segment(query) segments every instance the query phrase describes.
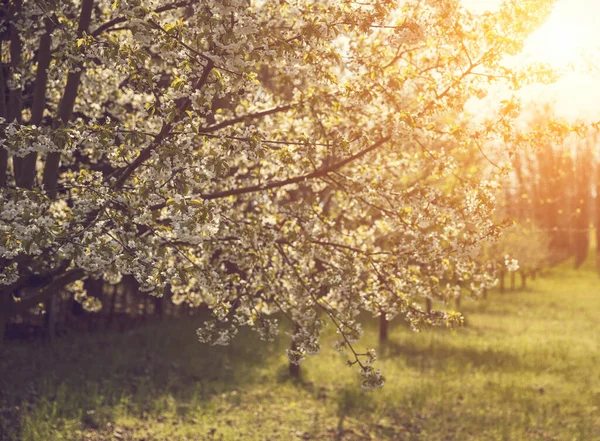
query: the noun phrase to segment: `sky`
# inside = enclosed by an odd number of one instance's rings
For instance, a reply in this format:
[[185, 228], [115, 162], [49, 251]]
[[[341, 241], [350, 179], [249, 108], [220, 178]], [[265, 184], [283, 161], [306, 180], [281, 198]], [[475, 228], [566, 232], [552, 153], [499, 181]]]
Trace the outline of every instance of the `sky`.
[[[523, 57], [529, 60], [549, 63], [555, 67], [567, 72], [562, 79], [551, 85], [535, 85], [526, 92], [526, 96], [530, 99], [553, 101], [558, 114], [570, 120], [581, 119], [591, 121], [600, 121], [600, 27], [597, 22], [600, 15], [600, 0], [558, 0], [548, 20], [527, 41]], [[464, 6], [477, 13], [496, 10], [502, 0], [462, 0]], [[584, 63], [584, 59], [593, 60], [594, 66], [591, 73], [589, 65]], [[587, 58], [582, 55], [588, 53]]]

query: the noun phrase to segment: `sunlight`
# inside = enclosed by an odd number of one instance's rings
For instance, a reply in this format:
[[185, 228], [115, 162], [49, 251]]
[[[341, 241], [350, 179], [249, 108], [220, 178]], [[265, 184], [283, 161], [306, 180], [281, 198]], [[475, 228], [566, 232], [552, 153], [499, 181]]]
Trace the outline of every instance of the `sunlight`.
[[525, 63], [534, 62], [548, 63], [552, 68], [562, 71], [562, 78], [552, 85], [532, 86], [523, 94], [533, 100], [554, 102], [555, 112], [570, 120], [596, 120], [599, 110], [597, 98], [599, 94], [597, 57], [600, 46], [600, 32], [594, 20], [600, 13], [600, 3], [592, 0], [560, 0], [556, 4], [548, 20], [527, 39], [520, 61]]
[[525, 46], [523, 55], [530, 60], [550, 64], [554, 69], [584, 70], [589, 69], [590, 56], [600, 48], [600, 31], [595, 20], [600, 12], [600, 3], [590, 0], [562, 0], [557, 2], [548, 20], [535, 32], [528, 39]]
[[570, 20], [571, 17], [556, 13], [556, 10], [546, 23], [528, 39], [525, 49], [525, 53], [536, 61], [548, 63], [557, 68], [562, 68], [571, 66], [581, 61], [582, 52], [586, 50], [592, 49], [592, 41], [586, 37], [584, 28], [577, 23]]
[[[572, 121], [579, 120], [596, 121], [600, 112], [600, 89], [598, 79], [600, 68], [600, 27], [597, 26], [596, 17], [600, 16], [600, 3], [596, 0], [558, 0], [546, 22], [527, 39], [522, 52], [515, 56], [506, 57], [504, 61], [509, 66], [526, 66], [532, 63], [544, 63], [561, 73], [560, 78], [552, 84], [532, 84], [521, 89], [521, 96], [526, 103], [543, 102], [551, 104], [556, 114]], [[502, 0], [462, 0], [462, 5], [474, 13], [494, 12], [501, 6]], [[479, 101], [479, 108], [472, 113], [483, 118], [485, 114], [485, 108], [502, 93], [500, 87], [498, 91], [489, 93], [488, 100]]]
[[[558, 0], [548, 20], [535, 32], [527, 40], [522, 56], [528, 61], [547, 63], [553, 67], [560, 69], [580, 67], [589, 60], [585, 58], [600, 48], [600, 32], [595, 19], [600, 13], [600, 3], [595, 0]], [[463, 6], [475, 13], [494, 12], [501, 6], [501, 0], [462, 0]]]

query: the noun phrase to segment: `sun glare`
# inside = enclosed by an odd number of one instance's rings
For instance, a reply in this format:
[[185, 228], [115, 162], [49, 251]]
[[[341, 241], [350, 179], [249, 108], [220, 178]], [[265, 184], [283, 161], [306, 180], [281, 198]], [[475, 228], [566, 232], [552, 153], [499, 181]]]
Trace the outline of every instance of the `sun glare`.
[[[558, 69], [577, 68], [582, 66], [586, 68], [585, 64], [598, 57], [600, 46], [600, 28], [597, 24], [597, 18], [600, 14], [600, 0], [557, 0], [550, 17], [537, 31], [532, 34], [526, 43], [523, 53], [514, 60], [518, 63], [522, 61], [526, 63], [533, 61], [547, 63]], [[461, 0], [463, 6], [475, 13], [483, 13], [487, 11], [496, 11], [500, 6], [503, 0]]]
[[582, 34], [581, 29], [574, 24], [559, 20], [550, 20], [529, 38], [525, 50], [526, 54], [532, 57], [537, 61], [548, 63], [556, 67], [560, 68], [575, 64], [580, 59], [582, 50], [585, 50], [586, 40]]
[[527, 41], [524, 52], [527, 57], [540, 62], [548, 63], [557, 68], [573, 67], [583, 62], [585, 53], [589, 53], [597, 49], [600, 45], [600, 33], [596, 24], [592, 18], [599, 10], [598, 5], [584, 1], [559, 1], [548, 20]]

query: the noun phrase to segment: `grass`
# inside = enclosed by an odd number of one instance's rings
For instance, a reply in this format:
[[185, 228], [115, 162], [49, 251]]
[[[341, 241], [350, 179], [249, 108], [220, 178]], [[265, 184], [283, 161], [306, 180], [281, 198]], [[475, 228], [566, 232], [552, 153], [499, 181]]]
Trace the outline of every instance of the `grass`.
[[[383, 390], [362, 392], [356, 370], [345, 366], [345, 359], [333, 350], [327, 338], [322, 353], [302, 364], [303, 379], [300, 384], [287, 380], [285, 355], [286, 338], [270, 346], [260, 342], [251, 332], [245, 333], [232, 346], [218, 349], [197, 344], [192, 320], [152, 325], [122, 334], [111, 332], [63, 337], [52, 347], [33, 344], [8, 344], [0, 361], [0, 440], [145, 440], [408, 440], [412, 441], [473, 440], [526, 440], [587, 441], [600, 439], [600, 280], [592, 267], [575, 271], [562, 265], [531, 284], [528, 290], [503, 294], [491, 293], [487, 301], [464, 302], [462, 309], [468, 319], [467, 326], [455, 332], [438, 329], [415, 334], [402, 325], [392, 323], [390, 343], [379, 349], [379, 364], [388, 380]], [[364, 344], [377, 347], [375, 324], [367, 328]]]

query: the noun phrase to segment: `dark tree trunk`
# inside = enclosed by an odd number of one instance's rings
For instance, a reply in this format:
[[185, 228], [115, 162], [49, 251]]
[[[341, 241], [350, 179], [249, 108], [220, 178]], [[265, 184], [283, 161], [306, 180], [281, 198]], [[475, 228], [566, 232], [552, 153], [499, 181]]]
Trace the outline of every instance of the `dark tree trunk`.
[[502, 269], [502, 271], [500, 271], [499, 280], [499, 287], [500, 293], [504, 293], [505, 291], [505, 273]]
[[144, 295], [142, 310], [142, 321], [144, 324], [147, 323], [148, 310], [149, 304], [148, 299], [148, 295]]
[[484, 287], [483, 292], [482, 294], [484, 299], [487, 299], [488, 297], [488, 291], [486, 287], [485, 289]]
[[[45, 18], [45, 32], [40, 38], [38, 53], [38, 61], [36, 74], [30, 124], [38, 126], [41, 124], [44, 110], [46, 106], [46, 93], [48, 77], [47, 71], [50, 64], [51, 54], [51, 34], [53, 30], [52, 20]], [[15, 179], [17, 186], [31, 189], [33, 185], [36, 173], [36, 167], [37, 153], [33, 152], [28, 154], [23, 158], [15, 158], [16, 163], [19, 165], [14, 168], [19, 170], [19, 173], [15, 175]]]
[[520, 274], [521, 278], [521, 288], [524, 289], [527, 287], [527, 275], [525, 272], [521, 272]]
[[[83, 66], [80, 66], [80, 69], [69, 72], [63, 95], [59, 105], [57, 124], [62, 124], [66, 125], [72, 117], [73, 109], [80, 85]], [[56, 188], [57, 184], [60, 159], [60, 152], [52, 152], [48, 154], [44, 168], [43, 180], [44, 187], [49, 197], [53, 199], [56, 194]], [[90, 23], [94, 0], [83, 0], [78, 25], [77, 36], [80, 37], [88, 30]]]
[[289, 373], [292, 378], [296, 379], [300, 379], [300, 366], [299, 364], [289, 363]]
[[52, 292], [47, 298], [45, 302], [45, 309], [44, 326], [47, 338], [49, 342], [53, 342], [56, 336], [56, 319], [58, 307], [58, 295]]
[[107, 315], [106, 322], [106, 328], [110, 328], [110, 327], [113, 322], [114, 318], [117, 299], [117, 294], [118, 296], [119, 289], [118, 285], [114, 285], [113, 287], [112, 285], [112, 291], [113, 290], [110, 302], [110, 307]]
[[384, 343], [388, 341], [388, 321], [384, 312], [382, 311], [380, 312], [379, 327], [379, 341], [380, 343]]
[[511, 286], [510, 287], [513, 292], [516, 288], [516, 276], [514, 271], [510, 273], [510, 282]]
[[[84, 281], [84, 286], [88, 294], [88, 296], [93, 297], [100, 299], [103, 293], [104, 280], [100, 279], [95, 279], [89, 278]], [[88, 330], [91, 331], [95, 330], [96, 318], [95, 313], [90, 313], [86, 312], [84, 316], [87, 320], [88, 326]]]
[[[7, 104], [7, 121], [11, 122], [15, 121], [20, 124], [22, 121], [22, 92], [21, 87], [9, 88]], [[11, 71], [17, 72], [21, 61], [22, 44], [18, 29], [13, 24], [9, 23], [8, 26], [8, 32], [10, 40], [10, 47]], [[21, 0], [18, 0], [13, 3], [14, 7], [10, 13], [16, 15], [20, 14], [22, 4]], [[13, 165], [15, 176], [18, 174], [18, 163], [13, 161]]]
[[[6, 83], [4, 75], [4, 70], [2, 62], [2, 56], [1, 56], [3, 52], [2, 45], [3, 42], [0, 39], [0, 117], [5, 118], [7, 117], [6, 99], [5, 94], [6, 87]], [[0, 147], [0, 188], [5, 187], [7, 179], [6, 179], [8, 160], [8, 153], [4, 147]], [[4, 138], [4, 130], [0, 127], [0, 139]]]
[[433, 301], [429, 298], [427, 298], [426, 301], [426, 309], [427, 313], [431, 313], [433, 307], [432, 302]]
[[[301, 372], [300, 371], [300, 366], [299, 364], [291, 363], [290, 361], [289, 366], [289, 372], [290, 376], [294, 379], [300, 379]], [[292, 339], [290, 350], [294, 351], [298, 349], [296, 344], [294, 340]], [[297, 324], [295, 328], [295, 334], [299, 329], [298, 325]]]
[[12, 304], [12, 294], [9, 292], [4, 292], [0, 291], [0, 349], [2, 348], [4, 339], [4, 335], [7, 324], [10, 317], [11, 308]]
[[159, 320], [163, 320], [165, 316], [166, 312], [167, 304], [171, 298], [171, 284], [166, 284], [164, 292], [162, 296], [155, 299], [155, 312], [158, 316]]

